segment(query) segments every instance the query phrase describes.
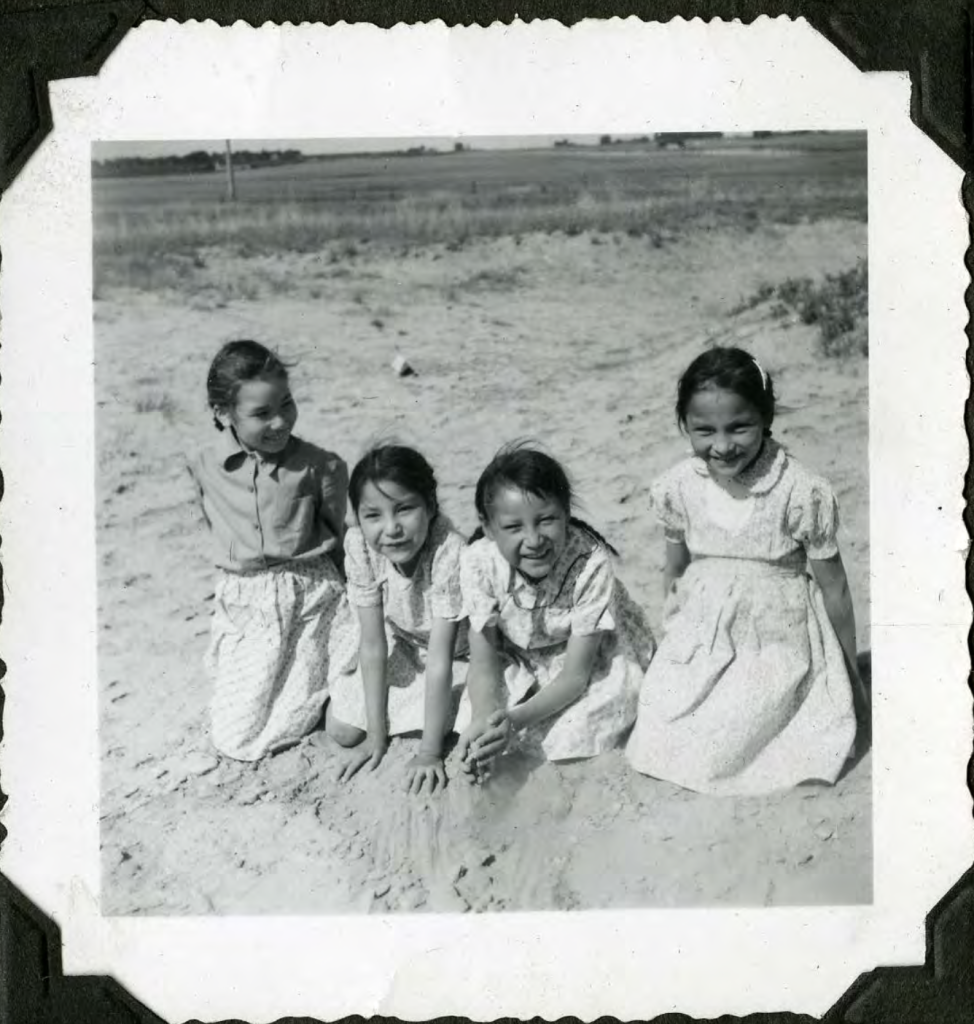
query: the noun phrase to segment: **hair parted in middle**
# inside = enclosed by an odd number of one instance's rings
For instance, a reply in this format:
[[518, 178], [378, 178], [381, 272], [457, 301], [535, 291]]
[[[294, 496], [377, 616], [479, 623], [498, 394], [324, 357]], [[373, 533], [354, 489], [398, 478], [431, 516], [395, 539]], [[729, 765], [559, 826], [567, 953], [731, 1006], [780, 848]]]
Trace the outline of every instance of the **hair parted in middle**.
[[433, 469], [423, 455], [411, 447], [393, 443], [383, 443], [370, 448], [356, 464], [349, 479], [349, 497], [353, 510], [357, 516], [364, 486], [369, 482], [378, 487], [384, 482], [393, 483], [418, 495], [423, 501], [431, 517], [438, 512], [437, 483]]
[[[479, 477], [475, 492], [475, 507], [482, 524], [489, 523], [491, 507], [495, 497], [502, 489], [510, 488], [539, 498], [553, 500], [560, 506], [571, 524], [581, 529], [613, 554], [618, 554], [615, 548], [590, 524], [572, 515], [575, 497], [568, 474], [557, 460], [543, 451], [532, 440], [518, 440], [504, 445], [497, 452]], [[483, 534], [482, 526], [470, 539], [479, 539]]]
[[703, 352], [692, 361], [679, 380], [677, 391], [676, 416], [681, 428], [685, 426], [688, 407], [693, 395], [708, 388], [718, 388], [735, 393], [752, 405], [760, 414], [764, 422], [765, 433], [769, 435], [775, 412], [775, 397], [773, 381], [751, 354], [740, 348], [718, 346]]

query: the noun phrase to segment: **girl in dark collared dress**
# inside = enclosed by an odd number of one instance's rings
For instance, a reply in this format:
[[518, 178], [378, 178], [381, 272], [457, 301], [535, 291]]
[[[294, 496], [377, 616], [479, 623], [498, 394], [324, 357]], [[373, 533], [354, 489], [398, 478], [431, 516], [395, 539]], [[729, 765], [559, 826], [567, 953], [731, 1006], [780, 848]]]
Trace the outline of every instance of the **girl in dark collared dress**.
[[293, 435], [298, 410], [289, 388], [287, 369], [277, 356], [254, 341], [234, 341], [224, 346], [212, 362], [207, 379], [208, 400], [220, 433], [215, 443], [203, 449], [189, 464], [212, 538], [217, 569], [211, 639], [205, 662], [214, 687], [211, 708], [211, 739], [217, 751], [249, 762], [297, 741], [317, 725], [327, 699], [329, 679], [354, 659], [356, 638], [341, 571], [348, 474], [342, 458]]

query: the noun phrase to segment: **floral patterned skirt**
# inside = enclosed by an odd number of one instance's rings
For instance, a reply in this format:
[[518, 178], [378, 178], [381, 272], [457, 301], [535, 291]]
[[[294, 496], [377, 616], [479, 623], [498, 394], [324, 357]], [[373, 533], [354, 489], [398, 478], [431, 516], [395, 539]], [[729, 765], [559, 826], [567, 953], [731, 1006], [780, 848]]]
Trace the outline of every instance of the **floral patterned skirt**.
[[204, 661], [214, 687], [211, 705], [211, 738], [218, 751], [236, 759], [251, 761], [296, 742], [318, 723], [328, 696], [329, 678], [354, 664], [355, 648], [348, 633], [354, 617], [345, 597], [345, 589], [334, 563], [327, 557], [308, 563], [292, 563], [253, 573], [222, 572], [217, 576], [210, 644]]
[[[640, 685], [655, 648], [655, 641], [641, 610], [618, 580], [613, 605], [614, 629], [603, 632], [599, 650], [588, 687], [578, 699], [548, 719], [525, 731], [521, 743], [538, 746], [548, 760], [563, 760], [590, 757], [622, 745], [635, 722]], [[523, 650], [506, 641], [502, 650], [508, 706], [520, 703], [554, 680], [563, 669], [567, 652], [566, 641], [552, 646]]]
[[[389, 736], [422, 731], [425, 723], [425, 683], [427, 651], [424, 643], [390, 627], [387, 622], [386, 634], [388, 647], [386, 678], [388, 693], [388, 713]], [[364, 730], [367, 726], [364, 685], [358, 664], [331, 681], [330, 693], [332, 711], [339, 720]], [[469, 702], [463, 702], [464, 712], [460, 717], [461, 699], [466, 678], [467, 662], [464, 658], [456, 658], [453, 663], [453, 676], [451, 694], [451, 709], [446, 728], [461, 730], [469, 723]]]
[[692, 562], [669, 596], [664, 609], [665, 635], [643, 682], [636, 725], [627, 747], [627, 758], [638, 771], [701, 792], [720, 794], [762, 794], [814, 780], [834, 783], [853, 747], [856, 729], [851, 686], [841, 647], [829, 620], [819, 586], [804, 570], [788, 569], [755, 560], [706, 558]]

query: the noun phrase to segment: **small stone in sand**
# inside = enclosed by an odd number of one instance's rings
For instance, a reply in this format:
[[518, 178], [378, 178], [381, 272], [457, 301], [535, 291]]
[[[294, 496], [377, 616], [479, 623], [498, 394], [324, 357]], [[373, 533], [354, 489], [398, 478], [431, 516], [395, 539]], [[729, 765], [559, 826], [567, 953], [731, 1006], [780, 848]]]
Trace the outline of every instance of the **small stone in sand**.
[[827, 825], [823, 825], [815, 830], [815, 836], [822, 841], [827, 841], [833, 839], [835, 834], [834, 829]]
[[412, 376], [416, 375], [416, 372], [405, 357], [400, 354], [393, 359], [391, 365], [393, 370], [399, 377]]
[[389, 893], [391, 886], [389, 882], [377, 885], [373, 891], [373, 895], [376, 899], [383, 897]]

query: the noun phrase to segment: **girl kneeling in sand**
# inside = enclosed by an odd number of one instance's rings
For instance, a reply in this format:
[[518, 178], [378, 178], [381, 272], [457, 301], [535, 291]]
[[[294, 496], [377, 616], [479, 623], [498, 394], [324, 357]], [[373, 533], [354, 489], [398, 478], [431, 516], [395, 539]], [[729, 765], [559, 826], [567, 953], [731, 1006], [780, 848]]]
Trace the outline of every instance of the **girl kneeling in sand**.
[[348, 628], [332, 631], [337, 619], [350, 619], [339, 567], [347, 498], [347, 465], [337, 456], [293, 435], [298, 410], [290, 391], [287, 369], [275, 354], [254, 341], [234, 341], [224, 346], [211, 363], [207, 379], [208, 400], [221, 435], [218, 442], [204, 449], [190, 465], [214, 543], [218, 569], [207, 667], [215, 683], [211, 707], [212, 743], [222, 754], [249, 762], [299, 740], [319, 722], [327, 696], [327, 674], [354, 659], [354, 650], [339, 650]]
[[466, 542], [438, 507], [435, 474], [423, 455], [408, 447], [388, 445], [372, 449], [356, 464], [350, 479], [350, 499], [359, 525], [350, 528], [345, 540], [349, 601], [357, 610], [360, 626], [359, 670], [336, 679], [326, 713], [326, 731], [342, 746], [358, 746], [340, 770], [339, 779], [349, 779], [366, 764], [373, 771], [384, 757], [390, 736], [422, 730], [421, 748], [406, 769], [405, 788], [413, 792], [431, 791], [446, 784], [442, 753], [445, 738], [453, 725], [460, 693], [453, 676], [466, 670], [454, 662], [466, 653], [466, 625], [460, 589], [460, 555]]
[[460, 568], [464, 602], [470, 618], [471, 665], [468, 679], [473, 721], [461, 740], [459, 753], [469, 773], [501, 751], [521, 729], [540, 745], [548, 760], [587, 758], [620, 744], [634, 722], [639, 684], [653, 651], [653, 640], [642, 614], [614, 574], [610, 556], [616, 552], [595, 529], [571, 515], [573, 495], [567, 475], [556, 459], [521, 443], [502, 449], [479, 477], [475, 501], [483, 535], [464, 550]]
[[857, 671], [854, 613], [836, 537], [838, 519], [836, 502], [829, 484], [797, 463], [769, 434], [776, 407], [772, 379], [749, 354], [737, 348], [714, 348], [695, 359], [678, 382], [677, 421], [689, 437], [694, 455], [657, 479], [650, 492], [666, 538], [664, 638], [643, 683], [637, 722], [626, 753], [638, 771], [705, 793], [758, 795], [813, 779], [834, 782], [853, 750], [857, 727], [855, 707], [864, 715], [865, 697]]

